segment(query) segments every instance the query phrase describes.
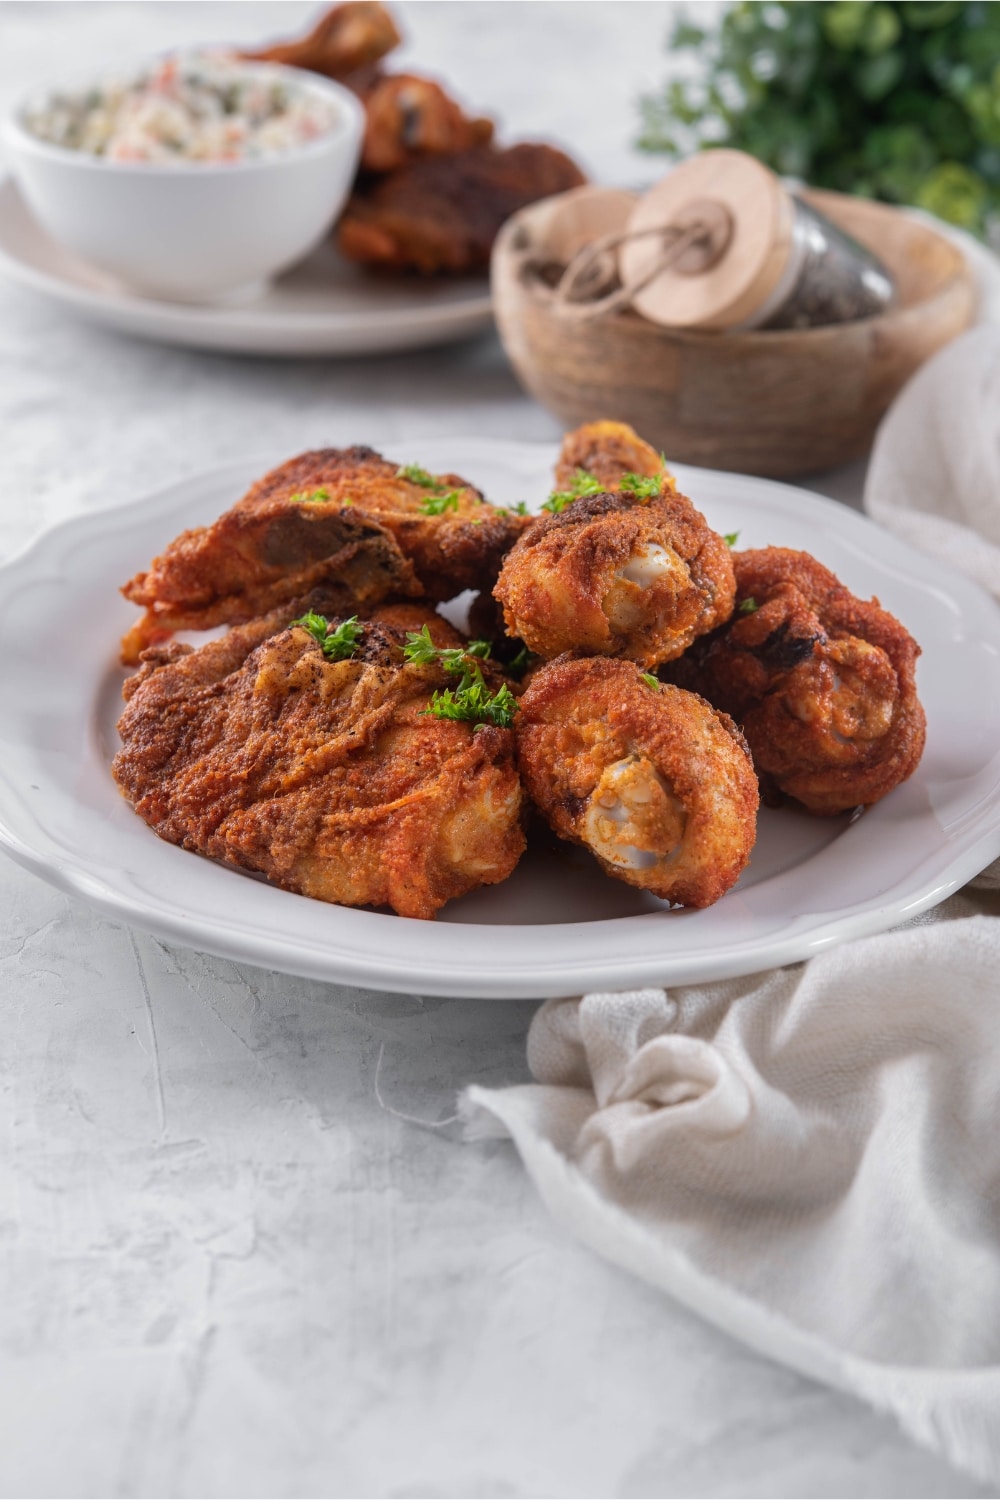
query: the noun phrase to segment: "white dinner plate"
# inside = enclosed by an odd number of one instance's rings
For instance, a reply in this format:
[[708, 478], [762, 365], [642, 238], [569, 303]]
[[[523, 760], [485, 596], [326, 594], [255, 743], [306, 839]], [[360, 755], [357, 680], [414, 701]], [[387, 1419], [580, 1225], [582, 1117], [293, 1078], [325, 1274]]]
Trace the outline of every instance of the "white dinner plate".
[[493, 326], [488, 276], [430, 279], [379, 276], [345, 262], [328, 243], [277, 280], [257, 300], [236, 306], [197, 306], [157, 300], [131, 292], [113, 278], [89, 266], [53, 241], [35, 220], [11, 178], [0, 178], [0, 273], [99, 324], [124, 333], [171, 344], [229, 352], [277, 356], [338, 356], [399, 351], [448, 343], [478, 334]]
[[[270, 464], [286, 454], [197, 475], [129, 505], [75, 519], [45, 534], [0, 571], [0, 652], [6, 681], [0, 727], [0, 845], [46, 880], [170, 941], [288, 972], [387, 990], [487, 997], [536, 997], [595, 989], [695, 982], [746, 973], [808, 957], [835, 942], [883, 930], [935, 904], [1000, 853], [1000, 609], [974, 585], [838, 504], [774, 481], [678, 467], [678, 480], [719, 532], [740, 531], [740, 547], [779, 544], [810, 550], [860, 596], [876, 595], [923, 643], [918, 680], [928, 719], [927, 750], [913, 778], [860, 817], [825, 820], [787, 809], [761, 811], [757, 845], [739, 884], [707, 911], [679, 910], [604, 875], [584, 850], [544, 840], [527, 854], [509, 881], [454, 901], [432, 922], [333, 906], [287, 892], [159, 840], [122, 800], [110, 775], [123, 675], [116, 642], [137, 614], [117, 589], [183, 528], [214, 520]], [[390, 452], [391, 459], [464, 474], [499, 502], [539, 503], [548, 490], [555, 451], [544, 445], [458, 438]]]

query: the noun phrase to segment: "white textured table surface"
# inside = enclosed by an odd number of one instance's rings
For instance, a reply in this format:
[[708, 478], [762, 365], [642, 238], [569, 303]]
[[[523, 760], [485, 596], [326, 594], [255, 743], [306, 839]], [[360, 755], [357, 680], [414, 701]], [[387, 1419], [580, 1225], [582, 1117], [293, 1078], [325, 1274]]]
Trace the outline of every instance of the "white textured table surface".
[[[395, 1116], [445, 1117], [462, 1083], [522, 1080], [530, 1005], [390, 997], [301, 981], [175, 949], [109, 922], [0, 859], [0, 1495], [872, 1495], [953, 1496], [985, 1493], [905, 1441], [887, 1420], [756, 1357], [578, 1246], [546, 1218], [508, 1145], [468, 1145]], [[430, 432], [554, 438], [557, 424], [520, 393], [495, 343], [349, 364], [253, 362], [166, 350], [104, 334], [0, 284], [0, 556], [49, 524], [255, 448], [418, 440]], [[669, 4], [399, 4], [416, 66], [440, 71], [517, 133], [561, 136], [602, 178], [628, 182], [656, 171], [628, 149], [634, 94], [660, 77]], [[294, 28], [310, 10], [301, 4], [50, 5], [0, 3], [0, 106], [31, 80], [192, 39], [253, 38]], [[858, 474], [835, 476], [828, 487], [850, 497]], [[53, 649], [71, 649], [71, 622], [53, 633]]]

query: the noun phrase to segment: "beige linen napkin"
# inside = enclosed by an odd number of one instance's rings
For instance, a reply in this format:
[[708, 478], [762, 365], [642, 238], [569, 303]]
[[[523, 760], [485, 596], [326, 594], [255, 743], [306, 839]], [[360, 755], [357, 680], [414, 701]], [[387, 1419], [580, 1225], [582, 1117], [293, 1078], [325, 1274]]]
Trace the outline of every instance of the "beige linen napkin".
[[948, 345], [920, 370], [890, 410], [879, 429], [868, 472], [864, 500], [866, 511], [883, 526], [970, 576], [983, 587], [1000, 597], [1000, 324], [981, 324]]
[[[834, 948], [798, 966], [701, 987], [597, 994], [545, 1003], [533, 1018], [527, 1053], [535, 1084], [499, 1090], [467, 1089], [460, 1104], [469, 1135], [509, 1134], [550, 1211], [594, 1249], [665, 1291], [754, 1348], [894, 1414], [910, 1435], [988, 1482], [1000, 1480], [1000, 860], [967, 889], [905, 928]], [[940, 353], [902, 393], [879, 434], [866, 498], [872, 516], [1000, 593], [1000, 328], [984, 326]], [[979, 255], [980, 277], [985, 266], [1000, 287], [1000, 268]]]

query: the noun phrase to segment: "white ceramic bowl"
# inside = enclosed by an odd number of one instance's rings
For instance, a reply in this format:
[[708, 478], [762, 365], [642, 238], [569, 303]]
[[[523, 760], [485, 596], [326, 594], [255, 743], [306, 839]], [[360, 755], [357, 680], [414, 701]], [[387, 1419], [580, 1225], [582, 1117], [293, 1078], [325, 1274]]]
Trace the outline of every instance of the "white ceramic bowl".
[[10, 168], [34, 215], [51, 236], [84, 259], [147, 296], [176, 301], [201, 302], [245, 298], [312, 250], [324, 237], [346, 200], [359, 161], [365, 114], [356, 96], [338, 84], [303, 71], [265, 64], [245, 64], [250, 72], [284, 77], [290, 84], [336, 103], [337, 121], [330, 133], [271, 155], [238, 162], [119, 162], [44, 142], [25, 127], [26, 114], [66, 88], [37, 88], [15, 108], [4, 124], [3, 141]]

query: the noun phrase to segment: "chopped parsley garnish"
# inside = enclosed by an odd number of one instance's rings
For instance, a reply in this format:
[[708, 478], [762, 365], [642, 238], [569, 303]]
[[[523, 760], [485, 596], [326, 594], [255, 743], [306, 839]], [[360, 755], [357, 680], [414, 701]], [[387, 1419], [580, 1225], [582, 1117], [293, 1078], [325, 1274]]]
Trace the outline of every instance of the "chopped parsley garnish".
[[445, 488], [436, 478], [423, 468], [415, 464], [410, 464], [397, 469], [397, 477], [402, 478], [417, 486], [439, 492]]
[[438, 661], [448, 672], [465, 672], [469, 670], [467, 657], [486, 658], [490, 653], [490, 642], [483, 640], [473, 640], [461, 647], [438, 648], [430, 635], [429, 628], [425, 623], [420, 632], [408, 632], [403, 652], [406, 660], [418, 665], [426, 665]]
[[724, 534], [723, 538], [726, 544], [730, 548], [735, 547], [741, 533], [738, 530], [730, 533]]
[[553, 491], [540, 509], [553, 514], [559, 514], [575, 500], [588, 495], [603, 493], [606, 487], [596, 477], [578, 468], [566, 491]]
[[751, 596], [741, 601], [738, 607], [738, 613], [748, 615], [756, 612], [759, 608], [757, 601]]
[[505, 684], [492, 694], [485, 681], [478, 659], [488, 657], [491, 643], [477, 639], [457, 648], [437, 648], [430, 636], [429, 628], [425, 625], [420, 632], [408, 633], [404, 651], [407, 661], [420, 665], [439, 663], [446, 671], [462, 675], [457, 688], [435, 691], [425, 712], [439, 718], [466, 721], [479, 725], [488, 724], [510, 728], [518, 702]]
[[634, 494], [637, 498], [645, 500], [658, 496], [662, 490], [663, 476], [643, 476], [629, 472], [622, 476], [619, 486], [620, 490]]
[[449, 511], [457, 512], [461, 493], [459, 490], [451, 490], [444, 493], [427, 496], [420, 502], [419, 509], [428, 516], [437, 516]]
[[641, 675], [644, 682], [654, 691], [659, 691], [660, 685], [659, 679], [653, 673], [642, 673]]
[[296, 492], [289, 497], [289, 503], [297, 504], [326, 502], [332, 499], [328, 487], [318, 487], [311, 490]]
[[514, 714], [519, 708], [518, 702], [505, 683], [492, 695], [477, 668], [478, 675], [465, 686], [435, 692], [428, 707], [424, 712], [440, 718], [474, 723], [478, 728], [488, 724], [503, 728], [512, 728]]
[[526, 516], [530, 514], [528, 507], [525, 501], [521, 500], [515, 505], [507, 508], [513, 513], [520, 516]]
[[306, 630], [322, 648], [324, 656], [331, 661], [340, 661], [353, 656], [360, 642], [362, 631], [357, 616], [350, 617], [332, 631], [328, 620], [323, 615], [310, 611], [305, 615], [291, 622], [291, 626], [298, 626]]

